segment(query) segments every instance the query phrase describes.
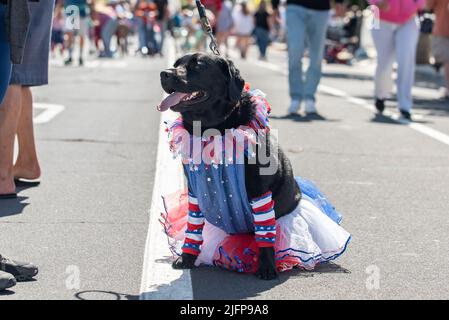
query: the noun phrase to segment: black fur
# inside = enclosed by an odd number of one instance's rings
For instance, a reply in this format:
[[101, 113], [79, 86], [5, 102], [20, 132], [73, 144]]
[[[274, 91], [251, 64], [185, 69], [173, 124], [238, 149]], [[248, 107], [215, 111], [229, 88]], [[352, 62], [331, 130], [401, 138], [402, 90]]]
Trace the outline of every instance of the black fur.
[[[201, 121], [202, 132], [210, 128], [219, 129], [223, 134], [225, 130], [248, 124], [254, 116], [256, 107], [252, 102], [249, 94], [243, 92], [244, 81], [232, 62], [215, 56], [203, 54], [195, 54], [182, 57], [175, 63], [174, 68], [161, 72], [161, 81], [163, 89], [169, 93], [176, 92], [188, 92], [202, 91], [207, 95], [195, 104], [180, 104], [171, 109], [180, 112], [182, 115], [185, 128], [192, 134], [193, 130], [193, 121]], [[265, 152], [275, 166], [275, 172], [270, 175], [261, 175], [261, 170], [269, 165], [261, 163], [258, 156], [256, 163], [250, 163], [246, 158], [245, 167], [245, 174], [247, 193], [250, 198], [258, 197], [270, 190], [273, 194], [276, 218], [279, 218], [293, 211], [300, 201], [301, 193], [295, 180], [290, 162], [280, 147], [277, 149], [272, 139], [268, 139], [267, 145], [259, 146], [256, 152]], [[263, 279], [273, 279], [276, 275], [274, 253], [273, 248], [260, 248], [260, 266], [256, 275]], [[174, 268], [193, 268], [195, 257], [184, 253], [173, 265]]]

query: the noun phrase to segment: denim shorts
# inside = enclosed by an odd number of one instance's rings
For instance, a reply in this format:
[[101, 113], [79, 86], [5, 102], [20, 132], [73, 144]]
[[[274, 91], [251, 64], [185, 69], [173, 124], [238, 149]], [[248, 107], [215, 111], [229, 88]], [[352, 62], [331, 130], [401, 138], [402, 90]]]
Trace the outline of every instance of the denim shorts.
[[23, 63], [19, 65], [13, 65], [10, 84], [26, 86], [39, 86], [48, 84], [48, 65], [51, 30], [53, 11], [55, 0], [41, 0], [38, 2], [29, 2], [31, 17], [30, 26], [26, 42]]
[[0, 103], [2, 102], [8, 86], [10, 79], [11, 72], [10, 49], [7, 39], [5, 23], [5, 19], [6, 5], [0, 4]]

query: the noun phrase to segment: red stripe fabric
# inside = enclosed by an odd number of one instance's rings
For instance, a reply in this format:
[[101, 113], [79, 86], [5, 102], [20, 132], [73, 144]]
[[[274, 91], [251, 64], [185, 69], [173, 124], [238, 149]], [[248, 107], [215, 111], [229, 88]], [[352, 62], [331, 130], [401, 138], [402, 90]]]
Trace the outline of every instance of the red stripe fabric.
[[[251, 204], [255, 219], [256, 217], [256, 213], [259, 219], [266, 216], [268, 219], [261, 221], [254, 221], [254, 226], [275, 226], [276, 224], [275, 213], [273, 209], [274, 207], [274, 202], [271, 197], [272, 197], [272, 193], [269, 191], [259, 197], [252, 199]], [[276, 230], [270, 232], [265, 234], [266, 231], [259, 230], [255, 232], [255, 239], [259, 247], [273, 247], [275, 243], [276, 235]], [[256, 202], [264, 202], [268, 201], [266, 204], [260, 205]], [[267, 238], [269, 239], [262, 239]]]
[[184, 243], [188, 243], [201, 245], [203, 242], [204, 241], [200, 241], [188, 238], [189, 237], [186, 237]]
[[266, 248], [273, 247], [274, 245], [273, 243], [265, 242], [261, 242], [263, 241], [257, 243], [257, 244], [259, 248]]
[[256, 213], [264, 212], [268, 211], [274, 207], [274, 203], [275, 202], [271, 201], [266, 204], [260, 207], [253, 207], [253, 211]]
[[196, 204], [190, 203], [189, 201], [188, 207], [189, 211], [196, 212], [200, 212], [200, 209], [198, 205]]
[[197, 256], [200, 254], [200, 251], [198, 251], [192, 248], [182, 248], [183, 253], [185, 253]]
[[255, 225], [262, 226], [272, 226], [276, 224], [276, 222], [275, 218], [272, 218], [272, 219], [264, 221], [256, 222], [254, 222]]
[[276, 233], [270, 233], [272, 232], [265, 234], [260, 234], [256, 233], [256, 237], [270, 238], [274, 238], [276, 237]]
[[[204, 222], [204, 218], [202, 218], [203, 223], [199, 224], [192, 224], [191, 222], [187, 221], [187, 230], [185, 231], [195, 231], [203, 229], [205, 223]], [[184, 240], [184, 244], [190, 244], [202, 246], [201, 245], [204, 241], [200, 241], [189, 238], [187, 234]], [[194, 212], [196, 213], [201, 212], [199, 206], [196, 204], [189, 201], [188, 207], [189, 211]], [[187, 253], [195, 255], [199, 255], [200, 251], [192, 248], [186, 247], [181, 249], [185, 253]], [[195, 197], [191, 196], [189, 196], [189, 200], [191, 197], [193, 201], [197, 202]], [[195, 218], [198, 219], [202, 219], [200, 218]]]
[[269, 195], [272, 195], [272, 193], [273, 192], [269, 191], [260, 196], [255, 198], [251, 199], [252, 202], [256, 202]]
[[194, 224], [189, 223], [191, 222], [187, 222], [187, 230], [193, 231], [195, 230], [202, 229], [204, 227], [204, 223], [196, 225]]

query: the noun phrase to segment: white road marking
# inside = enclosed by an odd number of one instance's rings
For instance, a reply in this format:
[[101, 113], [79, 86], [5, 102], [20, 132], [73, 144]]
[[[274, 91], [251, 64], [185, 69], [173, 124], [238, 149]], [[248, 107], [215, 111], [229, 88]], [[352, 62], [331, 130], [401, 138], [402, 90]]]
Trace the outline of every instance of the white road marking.
[[[449, 145], [449, 135], [422, 124], [414, 122], [411, 122], [402, 118], [396, 113], [386, 110], [383, 115], [395, 121], [431, 138], [447, 145]], [[352, 104], [360, 106], [372, 112], [376, 111], [375, 110], [372, 104], [368, 100], [354, 97], [342, 90], [321, 84], [317, 89], [321, 92], [344, 99]], [[267, 62], [250, 59], [247, 61], [259, 66], [282, 74], [288, 76], [288, 71], [280, 66]], [[430, 89], [413, 88], [414, 92], [419, 92], [430, 96]], [[418, 115], [414, 115], [414, 120], [419, 120], [423, 116]]]
[[[193, 300], [193, 291], [191, 279], [191, 275], [189, 270], [176, 270], [171, 267], [171, 259], [172, 255], [169, 249], [166, 236], [159, 221], [161, 209], [161, 195], [169, 194], [184, 187], [184, 181], [181, 163], [178, 159], [173, 159], [170, 153], [164, 121], [174, 120], [177, 116], [173, 111], [162, 112], [160, 125], [155, 178], [150, 213], [150, 217], [149, 228], [145, 252], [140, 298], [142, 300], [174, 299], [185, 300]], [[167, 57], [169, 62], [174, 62], [174, 47], [172, 43], [166, 43], [169, 50]]]
[[42, 109], [46, 110], [42, 112], [35, 117], [34, 116], [33, 122], [36, 124], [40, 124], [47, 123], [53, 119], [66, 108], [62, 105], [56, 104], [38, 103], [34, 103], [34, 108], [38, 109]]

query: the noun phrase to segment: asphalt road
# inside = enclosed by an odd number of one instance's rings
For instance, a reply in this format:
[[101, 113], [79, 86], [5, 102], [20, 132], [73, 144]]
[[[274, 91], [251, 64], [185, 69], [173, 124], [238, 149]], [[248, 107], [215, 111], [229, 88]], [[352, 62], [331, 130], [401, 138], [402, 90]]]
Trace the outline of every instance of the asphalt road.
[[[313, 272], [292, 272], [281, 275], [279, 280], [266, 282], [249, 275], [240, 275], [212, 268], [200, 268], [191, 272], [194, 299], [351, 299], [448, 298], [449, 210], [449, 146], [388, 118], [376, 117], [367, 109], [324, 91], [318, 94], [319, 118], [302, 117], [284, 118], [289, 103], [284, 51], [270, 51], [270, 64], [258, 63], [253, 49], [249, 61], [234, 60], [246, 80], [266, 93], [272, 106], [272, 127], [278, 129], [280, 142], [290, 158], [296, 174], [314, 180], [344, 215], [343, 226], [354, 235], [347, 252], [333, 264], [326, 265]], [[157, 75], [167, 64], [166, 59], [146, 60], [127, 58], [123, 60], [85, 69], [52, 67], [51, 73], [52, 85], [35, 90], [37, 102], [64, 104], [65, 110], [51, 121], [37, 126], [37, 137], [44, 174], [40, 187], [23, 190], [18, 201], [2, 201], [0, 215], [1, 253], [7, 256], [31, 260], [39, 264], [41, 272], [37, 281], [20, 284], [5, 294], [0, 295], [0, 299], [109, 298], [138, 299], [154, 176], [159, 122], [159, 116], [154, 109], [162, 94]], [[371, 65], [367, 64], [354, 67], [326, 66], [322, 84], [361, 99], [371, 99], [372, 89]], [[427, 87], [417, 91], [419, 123], [449, 135], [449, 105], [429, 99], [437, 91], [432, 83], [421, 81], [417, 85]], [[77, 269], [79, 273], [79, 288], [73, 288]]]
[[161, 97], [160, 87], [156, 76], [165, 65], [164, 59], [148, 60], [129, 58], [117, 61], [88, 63], [86, 68], [68, 68], [53, 66], [50, 72], [51, 86], [34, 89], [36, 102], [65, 105], [65, 110], [47, 123], [36, 126], [38, 148], [43, 171], [42, 184], [38, 187], [21, 190], [19, 200], [1, 201], [0, 206], [0, 250], [3, 255], [13, 258], [32, 261], [39, 265], [40, 271], [37, 281], [19, 284], [11, 290], [0, 294], [0, 299], [138, 299], [142, 272], [144, 245], [148, 228], [148, 212], [154, 175], [159, 116], [154, 107]]
[[[372, 112], [339, 97], [322, 92], [316, 97], [320, 118], [303, 117], [285, 118], [289, 101], [286, 74], [286, 61], [285, 52], [271, 51], [270, 59], [273, 65], [257, 62], [254, 50], [249, 61], [236, 60], [236, 64], [252, 87], [259, 88], [267, 94], [272, 107], [271, 126], [278, 129], [280, 142], [292, 161], [295, 173], [315, 181], [344, 216], [343, 227], [352, 233], [353, 238], [346, 252], [333, 264], [322, 267], [313, 272], [294, 272], [281, 275], [279, 281], [265, 282], [246, 276], [211, 269], [195, 270], [192, 274], [194, 297], [200, 299], [226, 298], [251, 299], [394, 299], [449, 298], [447, 279], [449, 275], [448, 263], [449, 197], [446, 191], [449, 186], [449, 145], [444, 144], [385, 117], [376, 117]], [[373, 89], [371, 64], [352, 67], [340, 66], [325, 66], [322, 85], [337, 89], [337, 95], [342, 91], [355, 98], [371, 100]], [[418, 88], [416, 111], [419, 123], [447, 134], [449, 133], [449, 104], [431, 100], [431, 94], [437, 95], [435, 84], [421, 80], [417, 85], [427, 87], [426, 91]], [[391, 100], [389, 109], [394, 110], [395, 102]]]

